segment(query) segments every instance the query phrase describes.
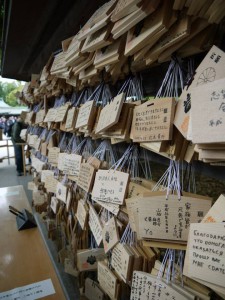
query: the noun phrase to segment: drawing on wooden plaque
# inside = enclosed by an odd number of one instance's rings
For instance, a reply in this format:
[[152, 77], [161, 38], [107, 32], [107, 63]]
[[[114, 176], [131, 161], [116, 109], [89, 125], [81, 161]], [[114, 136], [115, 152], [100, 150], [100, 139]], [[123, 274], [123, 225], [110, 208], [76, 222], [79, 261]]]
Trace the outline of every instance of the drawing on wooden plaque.
[[213, 82], [215, 80], [216, 76], [216, 72], [214, 68], [210, 67], [209, 67], [204, 70], [203, 70], [198, 79], [197, 84], [197, 85], [201, 85], [209, 82]]

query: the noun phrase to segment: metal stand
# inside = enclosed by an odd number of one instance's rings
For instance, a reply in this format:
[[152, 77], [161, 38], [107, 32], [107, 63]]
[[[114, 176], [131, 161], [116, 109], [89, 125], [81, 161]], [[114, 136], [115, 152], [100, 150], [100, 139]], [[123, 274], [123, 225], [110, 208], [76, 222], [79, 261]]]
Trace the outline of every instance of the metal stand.
[[33, 215], [28, 211], [25, 209], [22, 210], [23, 218], [20, 217], [22, 216], [18, 216], [16, 217], [17, 227], [19, 231], [22, 230], [33, 228], [38, 226], [37, 225]]

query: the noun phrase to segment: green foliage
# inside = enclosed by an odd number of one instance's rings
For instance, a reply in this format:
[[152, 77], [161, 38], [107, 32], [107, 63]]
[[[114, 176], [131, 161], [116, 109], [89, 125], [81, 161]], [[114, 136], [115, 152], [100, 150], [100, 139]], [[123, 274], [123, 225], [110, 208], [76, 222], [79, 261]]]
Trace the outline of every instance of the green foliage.
[[0, 98], [4, 98], [3, 99], [8, 105], [13, 106], [20, 106], [17, 101], [18, 97], [17, 98], [17, 93], [22, 91], [23, 87], [23, 86], [20, 81], [16, 81], [11, 83], [5, 83], [0, 81]]

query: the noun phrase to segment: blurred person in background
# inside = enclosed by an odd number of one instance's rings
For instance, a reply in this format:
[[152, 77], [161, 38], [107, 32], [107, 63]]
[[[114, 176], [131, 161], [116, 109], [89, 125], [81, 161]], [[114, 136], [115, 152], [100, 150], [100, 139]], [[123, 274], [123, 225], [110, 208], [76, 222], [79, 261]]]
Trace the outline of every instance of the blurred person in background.
[[17, 169], [17, 176], [22, 176], [23, 174], [23, 159], [22, 146], [17, 144], [20, 143], [25, 143], [25, 142], [20, 136], [21, 130], [25, 128], [25, 125], [22, 119], [19, 117], [15, 123], [12, 127], [11, 137], [13, 144], [15, 152], [16, 163]]
[[11, 117], [5, 121], [5, 124], [4, 133], [7, 137], [11, 137], [12, 131], [12, 127], [14, 123]]

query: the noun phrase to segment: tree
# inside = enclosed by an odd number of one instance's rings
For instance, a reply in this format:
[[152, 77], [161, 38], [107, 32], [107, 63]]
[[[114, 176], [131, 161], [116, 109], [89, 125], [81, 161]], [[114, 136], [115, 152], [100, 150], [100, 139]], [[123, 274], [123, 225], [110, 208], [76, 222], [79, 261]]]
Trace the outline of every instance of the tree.
[[5, 102], [9, 105], [14, 107], [16, 106], [20, 106], [19, 102], [18, 101], [18, 92], [21, 92], [23, 88], [22, 84], [21, 86], [18, 87], [12, 90], [6, 95], [6, 100]]
[[0, 98], [3, 98], [4, 102], [5, 102], [11, 106], [19, 106], [18, 102], [17, 101], [17, 93], [22, 91], [23, 87], [22, 83], [20, 81], [16, 81], [11, 83], [1, 82], [0, 80]]

